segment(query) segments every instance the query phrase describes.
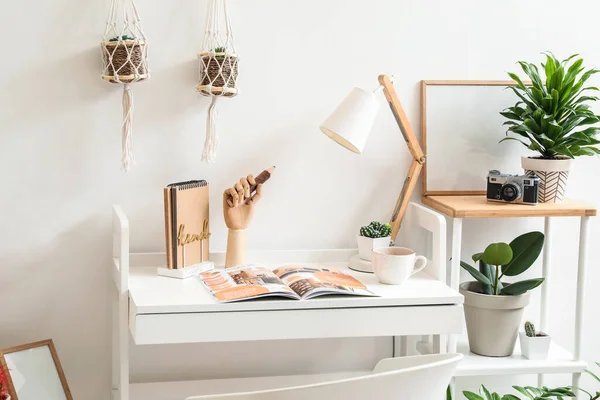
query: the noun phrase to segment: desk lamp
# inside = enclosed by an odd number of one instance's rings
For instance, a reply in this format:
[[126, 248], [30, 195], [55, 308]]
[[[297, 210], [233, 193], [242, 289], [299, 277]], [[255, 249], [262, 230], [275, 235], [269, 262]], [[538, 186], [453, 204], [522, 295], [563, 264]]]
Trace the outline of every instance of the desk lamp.
[[[386, 75], [380, 75], [378, 79], [380, 86], [372, 92], [366, 91], [355, 87], [344, 100], [325, 121], [320, 128], [326, 135], [339, 144], [354, 153], [361, 154], [365, 146], [379, 108], [377, 93], [382, 90], [399, 127], [408, 148], [413, 158], [395, 206], [391, 215], [390, 224], [392, 226], [391, 241], [390, 245], [394, 245], [403, 218], [425, 160], [425, 156], [418, 142], [411, 126], [398, 98], [391, 79]], [[373, 272], [369, 262], [359, 263], [358, 257], [351, 259], [351, 267], [366, 272]]]

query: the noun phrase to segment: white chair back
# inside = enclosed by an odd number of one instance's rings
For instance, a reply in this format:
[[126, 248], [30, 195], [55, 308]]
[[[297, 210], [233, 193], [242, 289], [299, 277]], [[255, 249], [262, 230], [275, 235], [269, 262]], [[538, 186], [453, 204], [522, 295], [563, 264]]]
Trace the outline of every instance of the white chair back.
[[349, 400], [424, 400], [443, 399], [448, 385], [458, 364], [462, 358], [462, 354], [436, 354], [422, 356], [391, 358], [381, 360], [375, 367], [372, 373], [367, 375], [346, 379], [300, 386], [242, 393], [236, 393], [190, 397], [186, 400], [334, 400], [338, 399]]

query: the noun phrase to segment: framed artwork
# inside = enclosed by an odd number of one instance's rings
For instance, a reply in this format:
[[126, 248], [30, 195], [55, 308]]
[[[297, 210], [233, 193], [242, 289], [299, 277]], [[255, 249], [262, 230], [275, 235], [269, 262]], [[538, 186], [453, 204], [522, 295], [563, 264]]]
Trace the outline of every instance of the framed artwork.
[[506, 87], [515, 85], [514, 81], [466, 80], [455, 80], [431, 81], [426, 80], [421, 82], [421, 99], [422, 137], [423, 149], [428, 161], [424, 164], [422, 186], [423, 196], [438, 195], [481, 195], [486, 193], [486, 177], [488, 172], [495, 169], [505, 173], [522, 174], [520, 158], [530, 153], [524, 146], [514, 141], [498, 142], [505, 137], [506, 127], [502, 125], [506, 119], [498, 113], [514, 105], [520, 99]]
[[48, 339], [43, 341], [18, 346], [6, 349], [0, 350], [0, 360], [11, 400], [73, 400], [62, 367], [52, 340]]

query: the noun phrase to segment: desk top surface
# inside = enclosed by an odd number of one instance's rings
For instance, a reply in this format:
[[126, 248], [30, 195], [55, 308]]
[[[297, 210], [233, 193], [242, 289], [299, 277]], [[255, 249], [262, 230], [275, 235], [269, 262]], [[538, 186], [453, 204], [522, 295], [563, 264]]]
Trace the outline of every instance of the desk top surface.
[[[156, 275], [156, 267], [131, 267], [129, 286], [132, 307], [134, 314], [186, 313], [213, 312], [293, 310], [314, 309], [404, 306], [462, 304], [464, 298], [456, 291], [425, 273], [418, 273], [402, 285], [387, 285], [379, 283], [375, 275], [353, 271], [347, 268], [347, 262], [328, 262], [324, 263], [302, 263], [302, 265], [336, 268], [357, 278], [380, 297], [364, 297], [340, 295], [330, 295], [313, 298], [309, 300], [294, 300], [279, 298], [270, 298], [221, 304], [208, 292], [197, 275], [183, 280]], [[269, 267], [276, 267], [276, 265], [266, 265]]]

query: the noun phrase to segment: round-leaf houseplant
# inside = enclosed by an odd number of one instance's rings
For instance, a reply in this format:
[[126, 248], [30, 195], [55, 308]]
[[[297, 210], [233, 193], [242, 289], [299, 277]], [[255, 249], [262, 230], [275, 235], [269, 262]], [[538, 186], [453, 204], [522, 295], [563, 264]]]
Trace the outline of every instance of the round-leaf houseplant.
[[519, 102], [500, 113], [508, 120], [503, 124], [508, 127], [505, 138], [501, 141], [516, 140], [531, 150], [537, 152], [538, 156], [522, 157], [522, 166], [527, 174], [534, 174], [540, 178], [539, 202], [562, 202], [572, 161], [575, 157], [600, 154], [597, 146], [600, 142], [597, 138], [600, 128], [594, 125], [600, 121], [600, 116], [593, 112], [590, 105], [600, 98], [589, 93], [600, 90], [595, 86], [585, 86], [590, 77], [600, 71], [595, 69], [585, 69], [582, 59], [575, 54], [560, 62], [552, 53], [545, 53], [546, 62], [541, 64], [542, 75], [535, 64], [519, 61], [522, 71], [531, 79], [531, 84], [525, 84], [515, 73], [508, 73], [516, 85], [508, 87], [519, 97]]
[[474, 353], [486, 356], [503, 357], [513, 353], [524, 308], [529, 304], [529, 291], [544, 283], [544, 278], [529, 279], [511, 283], [504, 282], [503, 277], [515, 277], [528, 270], [539, 256], [543, 247], [544, 235], [540, 232], [529, 232], [514, 239], [510, 244], [504, 243], [495, 243], [488, 245], [484, 252], [472, 255], [473, 261], [479, 262], [479, 269], [475, 268], [465, 262], [461, 262], [461, 266], [477, 280], [460, 284], [460, 292], [465, 298], [464, 306], [470, 350]]
[[373, 221], [368, 225], [360, 228], [359, 235], [357, 235], [357, 243], [359, 251], [359, 257], [364, 260], [371, 261], [372, 257], [372, 250], [375, 248], [388, 247], [391, 239], [391, 228], [390, 224], [385, 224], [377, 221]]

